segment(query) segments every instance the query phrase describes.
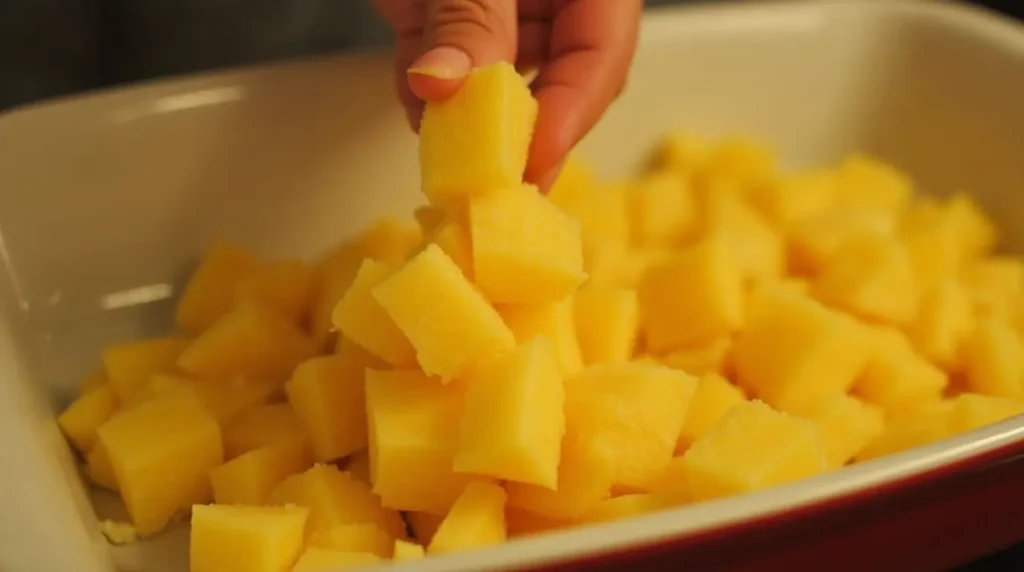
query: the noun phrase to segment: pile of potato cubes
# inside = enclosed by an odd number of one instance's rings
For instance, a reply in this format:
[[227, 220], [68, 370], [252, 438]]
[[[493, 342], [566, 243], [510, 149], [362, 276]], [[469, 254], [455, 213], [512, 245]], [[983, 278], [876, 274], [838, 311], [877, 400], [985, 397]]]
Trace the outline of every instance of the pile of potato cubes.
[[120, 492], [136, 534], [148, 536], [191, 513], [191, 567], [196, 572], [270, 572], [364, 565], [478, 548], [537, 532], [615, 519], [770, 487], [937, 440], [1024, 412], [1024, 353], [1021, 336], [1022, 260], [992, 253], [996, 230], [966, 194], [943, 200], [912, 196], [912, 183], [894, 167], [857, 155], [828, 170], [779, 174], [768, 149], [741, 139], [715, 144], [685, 136], [667, 138], [645, 172], [629, 182], [597, 182], [579, 159], [571, 160], [548, 198], [521, 182], [537, 104], [511, 65], [478, 68], [451, 101], [428, 105], [421, 132], [422, 180], [429, 205], [416, 210], [416, 225], [386, 219], [314, 262], [261, 260], [226, 243], [211, 247], [178, 302], [176, 336], [118, 344], [103, 351], [103, 370], [85, 381], [81, 396], [58, 419], [94, 484]]

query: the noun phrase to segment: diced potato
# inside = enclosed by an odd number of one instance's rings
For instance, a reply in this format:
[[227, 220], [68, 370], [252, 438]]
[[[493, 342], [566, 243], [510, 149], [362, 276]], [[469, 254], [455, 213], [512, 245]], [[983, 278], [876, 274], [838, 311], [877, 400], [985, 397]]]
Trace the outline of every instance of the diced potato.
[[642, 490], [663, 471], [671, 458], [698, 380], [684, 372], [653, 364], [625, 363], [591, 366], [566, 385], [566, 416], [580, 433], [593, 436], [614, 458], [612, 485], [624, 488]]
[[656, 146], [650, 162], [652, 168], [672, 170], [682, 175], [689, 176], [693, 174], [704, 164], [714, 147], [710, 141], [687, 133], [673, 133], [663, 138]]
[[418, 371], [382, 371], [368, 370], [366, 376], [366, 402], [369, 436], [371, 475], [374, 490], [381, 498], [385, 506], [396, 509], [422, 511], [445, 515], [472, 477], [453, 472], [452, 465], [458, 447], [460, 423], [463, 409], [464, 389], [459, 383], [444, 385]]
[[872, 234], [866, 234], [848, 241], [836, 251], [834, 258], [826, 265], [812, 286], [812, 294], [825, 303], [870, 320], [902, 325], [910, 322], [917, 312], [918, 296], [914, 272], [908, 255], [902, 244], [893, 238]]
[[486, 482], [474, 481], [467, 486], [439, 526], [428, 547], [430, 554], [444, 554], [480, 548], [504, 542], [507, 536], [504, 513], [506, 501], [506, 493], [500, 486]]
[[671, 261], [650, 267], [642, 280], [638, 291], [642, 327], [648, 349], [654, 352], [664, 352], [684, 347], [693, 343], [731, 333], [739, 329], [743, 320], [741, 275], [725, 239], [717, 235], [713, 235], [681, 251]]
[[926, 200], [919, 200], [910, 207], [904, 217], [901, 233], [908, 250], [919, 284], [927, 285], [956, 274], [963, 263], [963, 247], [961, 243], [961, 231], [945, 206]]
[[473, 280], [475, 275], [474, 268], [474, 257], [473, 244], [468, 223], [463, 216], [458, 219], [450, 219], [445, 221], [432, 236], [432, 242], [438, 246], [460, 268], [467, 279]]
[[693, 194], [686, 179], [678, 173], [670, 170], [663, 170], [650, 173], [641, 178], [629, 194], [632, 237], [633, 245], [639, 247], [653, 247], [677, 244], [684, 239], [691, 230], [691, 226], [697, 213]]
[[551, 340], [544, 336], [540, 336], [521, 345], [513, 352], [497, 358], [478, 369], [468, 383], [462, 420], [460, 446], [453, 465], [456, 471], [541, 486], [552, 489], [557, 486], [561, 443], [565, 428], [564, 411], [565, 397], [564, 380], [560, 372]]
[[550, 202], [531, 185], [520, 185], [490, 192], [469, 201], [469, 218], [475, 283], [491, 302], [509, 304], [538, 304], [555, 302], [569, 296], [584, 280], [580, 224]]
[[964, 282], [971, 294], [976, 308], [983, 314], [996, 314], [1006, 315], [1010, 314], [1018, 296], [1024, 291], [1024, 261], [1010, 256], [994, 256], [976, 261], [964, 268], [963, 275]]
[[632, 357], [636, 347], [639, 333], [640, 311], [637, 290], [590, 282], [579, 289], [575, 296], [574, 321], [583, 363], [589, 365], [603, 363], [617, 363], [629, 361]]
[[969, 293], [958, 280], [947, 278], [934, 282], [923, 294], [915, 320], [909, 325], [907, 332], [916, 350], [937, 365], [949, 371], [960, 369], [963, 343], [974, 327], [974, 318]]
[[[762, 402], [752, 401], [736, 405], [717, 423], [691, 446], [683, 456], [687, 484], [694, 500], [700, 501], [767, 488], [817, 474], [826, 470], [819, 431], [814, 423], [775, 411]], [[786, 447], [777, 447], [776, 443], [786, 443]]]
[[749, 318], [747, 326], [734, 344], [732, 358], [740, 384], [772, 406], [784, 411], [799, 410], [802, 404], [816, 401], [824, 396], [845, 392], [852, 386], [867, 359], [869, 346], [862, 328], [847, 317], [829, 309], [806, 297], [783, 289], [773, 289], [762, 293]]
[[297, 325], [302, 324], [310, 310], [315, 285], [316, 275], [314, 268], [300, 260], [285, 260], [264, 265], [251, 274], [239, 280], [235, 288], [234, 304], [256, 304], [277, 311], [285, 318]]
[[224, 380], [196, 380], [177, 375], [159, 374], [150, 378], [149, 387], [153, 395], [169, 390], [184, 389], [192, 391], [224, 428], [249, 409], [265, 403], [278, 393], [280, 387], [276, 381], [254, 380], [250, 381], [240, 377], [236, 377]]
[[802, 415], [817, 423], [819, 428], [827, 468], [840, 468], [853, 458], [871, 441], [880, 435], [884, 428], [884, 415], [880, 408], [844, 394], [841, 394], [818, 403]]
[[373, 294], [374, 289], [392, 276], [392, 268], [385, 263], [366, 258], [362, 264], [352, 284], [334, 310], [332, 322], [345, 337], [353, 341], [378, 357], [395, 366], [410, 366], [416, 363], [416, 353], [408, 338], [389, 316], [387, 312]]
[[740, 194], [740, 190], [730, 183], [722, 181], [708, 191], [705, 201], [705, 232], [720, 234], [725, 239], [733, 253], [733, 257], [745, 282], [756, 282], [776, 279], [783, 274], [786, 268], [786, 250], [783, 238], [760, 213], [755, 210]]
[[112, 491], [119, 491], [119, 487], [109, 455], [104, 447], [94, 446], [87, 456], [87, 463], [85, 469], [86, 475], [93, 484]]
[[837, 187], [838, 202], [845, 206], [875, 210], [886, 213], [898, 213], [905, 207], [911, 196], [913, 184], [909, 177], [892, 166], [874, 158], [859, 154], [855, 154], [847, 158], [839, 165]]
[[389, 216], [385, 216], [372, 225], [361, 235], [357, 239], [356, 243], [359, 249], [365, 256], [392, 266], [400, 264], [420, 242], [424, 236], [418, 226], [401, 221]]
[[780, 229], [787, 229], [797, 222], [825, 214], [835, 205], [836, 197], [837, 175], [831, 171], [807, 171], [780, 177], [757, 188], [750, 193], [750, 200]]
[[286, 387], [288, 401], [309, 437], [316, 459], [322, 463], [339, 459], [366, 448], [367, 444], [365, 397], [364, 385], [366, 364], [362, 363], [357, 355], [338, 355], [317, 357], [298, 365]]
[[968, 389], [975, 392], [995, 396], [1013, 398], [1024, 398], [1024, 345], [1020, 336], [1006, 320], [993, 317], [980, 319], [971, 335], [966, 338], [963, 348], [964, 363]]
[[867, 235], [893, 236], [894, 230], [894, 218], [886, 214], [859, 209], [836, 209], [795, 222], [788, 231], [790, 265], [799, 273], [812, 276], [817, 274], [831, 261], [835, 259], [839, 250], [850, 240]]
[[773, 150], [761, 143], [753, 140], [742, 138], [724, 140], [711, 150], [698, 174], [702, 180], [726, 180], [744, 184], [759, 183], [769, 178], [775, 171], [776, 158]]
[[302, 551], [308, 509], [301, 507], [267, 507], [245, 506], [197, 505], [192, 508], [190, 546], [190, 571], [196, 572], [288, 572]]
[[398, 512], [384, 507], [369, 485], [330, 465], [317, 464], [303, 473], [289, 476], [272, 491], [267, 500], [267, 504], [278, 505], [292, 504], [307, 507], [310, 511], [306, 532], [308, 538], [319, 530], [350, 524], [369, 523], [375, 524], [394, 538], [405, 538], [405, 524]]
[[444, 204], [460, 198], [518, 185], [522, 180], [537, 112], [537, 103], [523, 79], [509, 62], [501, 62], [475, 69], [455, 95], [442, 102], [431, 102], [426, 106], [420, 128], [420, 156], [422, 187], [424, 194], [435, 204]]
[[865, 400], [880, 407], [890, 415], [911, 410], [925, 404], [940, 401], [949, 379], [945, 373], [915, 352], [904, 335], [898, 331], [885, 328], [867, 329], [872, 346], [866, 366], [855, 384], [854, 391]]
[[347, 568], [362, 568], [378, 564], [381, 560], [377, 555], [366, 552], [346, 552], [310, 546], [305, 549], [292, 569], [292, 572], [307, 572], [320, 571], [329, 572]]
[[980, 256], [988, 253], [996, 243], [998, 237], [998, 233], [993, 223], [970, 195], [962, 192], [957, 192], [946, 203], [947, 215], [956, 229], [959, 241], [961, 256], [966, 259]]
[[599, 503], [590, 511], [578, 520], [582, 523], [593, 523], [608, 522], [638, 516], [663, 510], [671, 507], [677, 504], [664, 495], [653, 493], [634, 493], [607, 499]]
[[70, 405], [58, 418], [58, 425], [74, 446], [81, 452], [87, 452], [91, 450], [95, 441], [97, 429], [113, 415], [118, 407], [117, 397], [111, 387], [105, 386], [83, 394]]
[[699, 376], [710, 374], [724, 374], [728, 360], [734, 341], [730, 336], [724, 336], [708, 342], [671, 352], [660, 359], [661, 364], [684, 371], [692, 375]]
[[630, 235], [630, 223], [628, 215], [629, 194], [630, 188], [624, 184], [606, 184], [602, 185], [556, 185], [549, 194], [549, 200], [565, 213], [580, 222], [584, 243], [599, 240], [606, 240], [620, 245], [624, 247], [629, 245]]
[[176, 310], [176, 323], [181, 329], [198, 334], [208, 328], [229, 310], [233, 301], [236, 285], [256, 271], [260, 266], [259, 261], [235, 245], [223, 243], [215, 243], [207, 250], [198, 267], [193, 273], [179, 300]]
[[381, 558], [391, 558], [395, 540], [377, 525], [373, 523], [357, 523], [316, 530], [309, 539], [308, 546], [323, 548], [344, 552], [359, 552], [375, 554]]
[[398, 562], [414, 561], [424, 558], [425, 554], [424, 548], [419, 544], [398, 539], [395, 541], [393, 549], [393, 561]]
[[129, 400], [147, 384], [152, 375], [173, 369], [179, 357], [191, 343], [188, 339], [177, 337], [166, 337], [125, 343], [109, 346], [103, 352], [103, 362], [112, 388], [120, 400]]
[[968, 393], [963, 393], [952, 400], [953, 404], [953, 410], [950, 421], [953, 430], [957, 432], [964, 432], [980, 428], [1013, 417], [1024, 414], [1024, 399], [1015, 398], [997, 397]]
[[102, 448], [110, 462], [131, 520], [141, 535], [148, 535], [162, 529], [177, 512], [185, 510], [194, 504], [206, 502], [211, 494], [207, 473], [222, 462], [223, 456], [220, 429], [215, 419], [190, 391], [169, 392], [116, 415], [99, 428], [97, 447]]
[[498, 313], [466, 278], [456, 264], [435, 245], [429, 245], [419, 254], [373, 289], [373, 297], [412, 343], [419, 363], [424, 372], [438, 376], [445, 381], [464, 375], [481, 360], [489, 358], [498, 353], [509, 351], [515, 346], [515, 338]]
[[899, 452], [915, 447], [924, 445], [944, 439], [953, 434], [952, 418], [954, 407], [950, 403], [948, 407], [927, 407], [914, 414], [887, 422], [884, 431], [857, 454], [856, 461], [864, 461]]
[[741, 390], [716, 373], [710, 373], [700, 378], [698, 382], [680, 432], [675, 449], [677, 453], [683, 452], [696, 440], [705, 434], [734, 406], [745, 401], [745, 396]]
[[574, 297], [571, 296], [559, 302], [533, 306], [503, 306], [497, 309], [505, 322], [514, 334], [517, 343], [522, 344], [540, 335], [546, 336], [552, 343], [562, 376], [569, 376], [578, 373], [583, 366], [574, 313]]
[[290, 405], [286, 403], [275, 403], [255, 407], [245, 412], [228, 425], [223, 432], [225, 458], [232, 459], [242, 454], [276, 442], [307, 438], [304, 428]]
[[209, 475], [215, 502], [221, 504], [258, 505], [263, 503], [274, 488], [290, 475], [303, 472], [313, 464], [313, 456], [308, 443], [305, 439], [297, 438], [275, 441], [265, 446], [248, 451], [211, 470]]
[[309, 329], [317, 348], [321, 349], [329, 346], [336, 333], [336, 328], [332, 322], [333, 311], [352, 284], [360, 268], [364, 258], [362, 252], [353, 246], [322, 261], [317, 271], [317, 276], [309, 319]]
[[254, 305], [240, 305], [225, 314], [190, 344], [177, 359], [178, 367], [201, 378], [225, 378], [240, 376], [250, 379], [284, 381], [298, 363], [312, 356], [316, 350], [313, 340], [296, 327], [274, 312]]

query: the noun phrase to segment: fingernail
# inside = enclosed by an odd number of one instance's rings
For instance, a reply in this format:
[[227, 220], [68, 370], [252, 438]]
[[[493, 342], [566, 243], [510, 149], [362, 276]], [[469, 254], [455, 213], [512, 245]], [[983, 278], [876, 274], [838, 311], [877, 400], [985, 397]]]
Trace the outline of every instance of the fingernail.
[[465, 52], [457, 48], [446, 46], [441, 46], [430, 50], [421, 56], [408, 68], [407, 73], [423, 75], [435, 78], [452, 80], [463, 78], [470, 72], [472, 65], [470, 58]]

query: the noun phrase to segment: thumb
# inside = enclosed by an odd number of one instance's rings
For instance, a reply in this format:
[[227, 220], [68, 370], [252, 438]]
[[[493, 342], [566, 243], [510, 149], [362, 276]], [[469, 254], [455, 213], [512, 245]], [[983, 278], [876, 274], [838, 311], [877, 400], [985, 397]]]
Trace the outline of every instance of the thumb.
[[517, 49], [517, 15], [516, 0], [433, 0], [428, 3], [423, 35], [423, 46], [419, 56], [407, 70], [410, 90], [422, 101], [445, 100], [457, 91], [472, 68], [500, 61], [514, 61]]

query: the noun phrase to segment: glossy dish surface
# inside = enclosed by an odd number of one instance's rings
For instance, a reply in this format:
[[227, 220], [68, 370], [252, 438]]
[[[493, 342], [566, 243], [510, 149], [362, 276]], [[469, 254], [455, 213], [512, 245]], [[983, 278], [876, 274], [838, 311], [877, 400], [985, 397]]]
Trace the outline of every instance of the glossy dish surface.
[[[6, 570], [179, 571], [188, 568], [183, 529], [134, 545], [111, 549], [97, 530], [95, 512], [104, 499], [90, 499], [53, 419], [103, 344], [167, 331], [171, 300], [202, 248], [215, 238], [229, 239], [268, 256], [313, 254], [347, 230], [354, 232], [380, 215], [409, 212], [419, 202], [415, 140], [393, 98], [388, 54], [354, 55], [172, 80], [40, 105], [0, 115], [0, 225], [3, 254], [0, 424], [3, 473], [0, 567]], [[1024, 187], [1024, 107], [1024, 29], [983, 12], [949, 2], [784, 2], [657, 10], [648, 15], [629, 90], [580, 149], [607, 176], [625, 175], [636, 166], [644, 145], [671, 128], [712, 135], [748, 134], [776, 145], [788, 167], [826, 163], [853, 151], [871, 152], [908, 170], [923, 187], [939, 194], [968, 189], [1003, 228], [1010, 249], [1024, 250], [1024, 203], [1014, 191]], [[805, 569], [827, 560], [835, 570], [944, 568], [1024, 539], [1024, 420], [1018, 417], [956, 438], [765, 492], [685, 507], [628, 521], [546, 535], [484, 551], [423, 561], [396, 569], [414, 571], [659, 569]]]

